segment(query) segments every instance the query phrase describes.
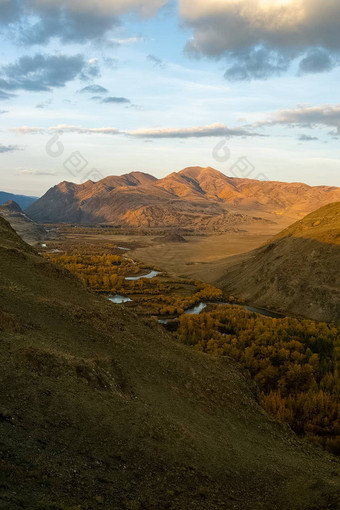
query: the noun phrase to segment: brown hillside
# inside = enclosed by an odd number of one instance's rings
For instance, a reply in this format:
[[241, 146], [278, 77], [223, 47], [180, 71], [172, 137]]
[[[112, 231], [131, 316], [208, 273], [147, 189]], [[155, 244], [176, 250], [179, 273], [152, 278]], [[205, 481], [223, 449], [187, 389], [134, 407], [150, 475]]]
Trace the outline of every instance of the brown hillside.
[[265, 306], [319, 320], [340, 322], [340, 201], [321, 208], [288, 228], [275, 237], [266, 245], [246, 255], [235, 257], [229, 262], [226, 274], [218, 283], [223, 289], [260, 306]]
[[256, 391], [248, 376], [227, 359], [212, 358], [175, 343], [157, 324], [140, 321], [136, 316], [85, 290], [76, 278], [39, 257], [33, 250], [23, 243], [5, 221], [0, 217], [0, 352], [3, 382], [0, 386], [1, 490], [1, 508], [64, 509], [78, 508], [114, 510], [148, 509], [292, 509], [336, 509], [337, 499], [336, 465], [333, 458], [299, 440], [287, 429], [269, 419], [257, 402]]

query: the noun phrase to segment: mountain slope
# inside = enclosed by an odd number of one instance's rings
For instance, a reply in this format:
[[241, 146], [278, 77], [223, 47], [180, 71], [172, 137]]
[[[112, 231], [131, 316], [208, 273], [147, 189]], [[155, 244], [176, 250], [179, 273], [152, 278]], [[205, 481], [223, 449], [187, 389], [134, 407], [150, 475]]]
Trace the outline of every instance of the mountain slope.
[[218, 283], [223, 289], [260, 306], [265, 306], [319, 320], [340, 322], [340, 201], [323, 207], [286, 229], [264, 246], [246, 255], [235, 257], [230, 264], [226, 274]]
[[231, 226], [244, 225], [266, 220], [279, 221], [282, 216], [300, 218], [320, 206], [340, 199], [340, 188], [322, 187], [312, 187], [302, 184], [255, 181], [247, 179], [231, 178], [211, 168], [190, 167], [161, 179], [156, 179], [148, 174], [136, 172], [127, 175], [107, 177], [96, 183], [89, 181], [80, 185], [64, 182], [52, 188], [39, 200], [28, 208], [27, 212], [34, 221], [45, 222], [63, 222], [87, 224], [103, 223], [139, 227], [177, 227], [207, 230], [228, 231]]
[[85, 224], [93, 224], [104, 223], [127, 226], [156, 228], [161, 227], [170, 227], [193, 228], [208, 230], [227, 230], [236, 225], [265, 221], [246, 213], [231, 210], [220, 199], [207, 197], [204, 191], [179, 174], [174, 173], [164, 179], [158, 180], [148, 175], [135, 172], [128, 175], [107, 177], [96, 183], [89, 181], [80, 185], [64, 182], [51, 189], [38, 201], [26, 210], [30, 217], [38, 222], [67, 222]]
[[29, 244], [33, 244], [39, 241], [46, 239], [47, 235], [46, 229], [41, 225], [39, 225], [33, 221], [25, 214], [17, 203], [13, 201], [9, 201], [0, 206], [0, 215], [11, 224], [12, 228]]
[[38, 200], [38, 197], [34, 197], [22, 195], [18, 195], [10, 193], [0, 191], [0, 205], [1, 205], [11, 200], [16, 202], [23, 210], [25, 209], [32, 204], [37, 200]]
[[245, 179], [237, 179], [238, 188], [242, 196], [244, 196], [244, 200], [251, 203], [255, 197], [257, 202], [268, 212], [274, 213], [278, 215], [284, 215], [294, 219], [300, 219], [317, 209], [323, 206], [340, 200], [340, 188], [329, 186], [316, 186], [312, 187], [302, 183], [287, 183], [271, 181], [260, 181]]
[[87, 292], [75, 277], [41, 258], [19, 238], [4, 220], [0, 218], [0, 322], [1, 338], [0, 433], [1, 507], [6, 508], [54, 509], [83, 508], [112, 510], [151, 509], [284, 509], [299, 510], [336, 508], [337, 486], [334, 459], [299, 440], [287, 429], [269, 419], [257, 403], [256, 390], [246, 374], [228, 360], [211, 358], [176, 343], [156, 324], [142, 321], [122, 308], [116, 307], [102, 297]]

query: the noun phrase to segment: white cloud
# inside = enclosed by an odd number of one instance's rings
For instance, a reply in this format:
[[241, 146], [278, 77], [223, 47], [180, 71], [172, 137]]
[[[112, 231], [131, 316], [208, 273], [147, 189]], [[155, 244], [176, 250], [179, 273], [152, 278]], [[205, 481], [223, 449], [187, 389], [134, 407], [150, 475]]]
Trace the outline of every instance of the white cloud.
[[340, 133], [340, 105], [323, 105], [319, 106], [300, 106], [294, 109], [284, 109], [273, 113], [266, 119], [255, 124], [256, 127], [263, 126], [281, 125], [314, 127], [316, 126], [335, 127], [339, 135]]
[[19, 175], [25, 175], [44, 176], [55, 176], [56, 174], [56, 172], [52, 171], [34, 170], [28, 169], [21, 169], [23, 170], [19, 170]]
[[225, 124], [219, 123], [206, 126], [197, 126], [185, 128], [147, 128], [128, 131], [121, 131], [116, 128], [111, 127], [95, 128], [87, 128], [63, 124], [47, 128], [24, 126], [10, 129], [14, 133], [26, 135], [29, 134], [72, 133], [88, 135], [96, 134], [97, 135], [124, 135], [139, 138], [189, 138], [194, 137], [198, 138], [207, 137], [221, 137], [225, 136], [234, 137], [262, 136], [257, 133], [240, 128], [228, 128]]
[[224, 124], [218, 123], [206, 126], [197, 126], [186, 128], [164, 128], [142, 129], [131, 131], [128, 134], [135, 137], [156, 138], [187, 138], [194, 137], [198, 138], [205, 137], [240, 136], [257, 136], [257, 134], [242, 129], [234, 128], [229, 128]]
[[[234, 61], [233, 73], [241, 79], [249, 79], [253, 77], [252, 72], [246, 73], [253, 55], [258, 58], [258, 65], [264, 65], [264, 76], [281, 73], [294, 58], [306, 55], [312, 48], [314, 52], [318, 49], [332, 53], [340, 53], [340, 33], [339, 29], [340, 9], [340, 2], [335, 0], [211, 0], [180, 0], [180, 15], [194, 31], [193, 39], [188, 42], [186, 50], [194, 54], [216, 58], [226, 56]], [[311, 70], [324, 71], [329, 70], [331, 64], [337, 65], [337, 61], [322, 59], [314, 57], [312, 62], [307, 62], [307, 73]], [[263, 53], [260, 59], [256, 51], [267, 51], [267, 59]], [[258, 69], [256, 78], [261, 77]], [[322, 61], [318, 70], [318, 60]], [[241, 63], [240, 69], [234, 67]], [[282, 65], [285, 60], [287, 65]]]
[[77, 78], [86, 80], [99, 75], [99, 68], [92, 64], [88, 66], [83, 56], [79, 54], [70, 56], [62, 54], [54, 55], [47, 55], [40, 53], [33, 55], [23, 55], [18, 60], [4, 66], [0, 67], [0, 88], [10, 91], [21, 89], [31, 91], [48, 91], [55, 87], [63, 87], [69, 82]]
[[[156, 14], [159, 8], [166, 4], [168, 0], [36, 0], [0, 0], [0, 24], [7, 26], [10, 22], [13, 26], [17, 25], [20, 41], [26, 45], [47, 43], [52, 37], [57, 37], [64, 41], [81, 41], [101, 38], [114, 26], [118, 24], [122, 15], [133, 12], [138, 14], [142, 17], [150, 17]], [[9, 33], [13, 37], [13, 30]]]
[[20, 134], [32, 134], [65, 133], [88, 134], [93, 134], [116, 135], [121, 133], [118, 129], [109, 127], [103, 128], [85, 128], [76, 126], [61, 124], [60, 125], [46, 128], [39, 127], [21, 126], [23, 127], [12, 128], [11, 131]]
[[136, 10], [140, 11], [143, 16], [151, 16], [155, 14], [159, 8], [167, 3], [167, 0], [96, 0], [96, 3], [92, 0], [33, 0], [31, 3], [35, 9], [39, 10], [48, 7], [63, 6], [63, 8], [76, 13], [100, 13], [104, 15], [121, 15]]

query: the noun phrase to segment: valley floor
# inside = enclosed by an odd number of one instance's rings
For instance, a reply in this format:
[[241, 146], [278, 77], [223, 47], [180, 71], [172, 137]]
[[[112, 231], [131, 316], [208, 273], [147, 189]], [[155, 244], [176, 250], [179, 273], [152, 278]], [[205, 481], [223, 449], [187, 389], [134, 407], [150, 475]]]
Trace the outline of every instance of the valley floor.
[[[59, 228], [55, 240], [42, 245], [44, 257], [74, 273], [93, 291], [103, 294], [119, 307], [125, 301], [124, 309], [150, 320], [157, 320], [169, 330], [176, 333], [178, 339], [200, 351], [233, 358], [251, 372], [261, 391], [261, 402], [265, 409], [280, 421], [288, 422], [293, 430], [335, 453], [339, 451], [340, 442], [337, 397], [339, 379], [336, 367], [340, 330], [327, 324], [279, 315], [242, 305], [237, 295], [223, 294], [222, 290], [195, 277], [191, 279], [170, 274], [165, 270], [165, 256], [162, 266], [148, 265], [135, 258], [139, 250], [148, 250], [157, 258], [157, 246], [164, 251], [168, 245], [167, 255], [170, 263], [176, 251], [185, 250], [193, 255], [193, 246], [205, 244], [205, 255], [209, 259], [208, 247], [217, 244], [220, 250], [226, 236], [176, 236], [163, 235], [159, 232], [127, 233], [105, 229], [63, 226]], [[211, 268], [214, 263], [200, 262], [199, 266]], [[226, 262], [238, 259], [243, 255], [233, 255]], [[186, 263], [178, 254], [176, 259]], [[217, 259], [214, 264], [225, 265]], [[217, 254], [210, 254], [213, 261]], [[192, 261], [188, 267], [196, 267]]]
[[130, 233], [100, 234], [91, 235], [89, 230], [86, 234], [78, 233], [71, 234], [74, 241], [80, 242], [84, 240], [91, 241], [91, 240], [113, 242], [119, 245], [130, 248], [128, 255], [150, 266], [157, 266], [173, 275], [196, 279], [210, 283], [215, 282], [224, 275], [230, 261], [230, 257], [248, 252], [264, 244], [275, 235], [290, 224], [291, 220], [279, 218], [277, 223], [260, 227], [257, 225], [247, 226], [247, 231], [241, 232], [231, 232], [216, 234], [192, 234], [184, 236], [186, 243], [162, 242], [160, 235], [140, 234], [138, 230]]

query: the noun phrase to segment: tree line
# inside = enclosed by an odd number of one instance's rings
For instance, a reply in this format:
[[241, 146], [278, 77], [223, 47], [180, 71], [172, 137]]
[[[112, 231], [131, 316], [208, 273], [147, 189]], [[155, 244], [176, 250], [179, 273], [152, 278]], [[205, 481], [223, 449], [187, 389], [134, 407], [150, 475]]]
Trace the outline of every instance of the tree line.
[[217, 301], [222, 299], [223, 294], [221, 290], [211, 285], [196, 281], [173, 279], [167, 278], [165, 274], [163, 278], [156, 278], [151, 280], [142, 278], [137, 281], [126, 280], [126, 276], [136, 276], [156, 268], [143, 265], [124, 256], [113, 254], [108, 251], [103, 253], [98, 253], [99, 247], [95, 248], [85, 244], [76, 246], [71, 252], [53, 252], [45, 255], [49, 260], [62, 266], [79, 277], [85, 285], [98, 292], [111, 294], [122, 293], [132, 297], [135, 304], [139, 306], [143, 313], [172, 317], [183, 314], [185, 310], [190, 309], [202, 301]]
[[340, 372], [339, 368], [340, 348], [340, 329], [333, 325], [295, 318], [271, 319], [247, 312], [239, 307], [219, 306], [215, 310], [196, 316], [183, 315], [180, 319], [180, 325], [176, 334], [180, 341], [200, 351], [220, 356], [229, 356], [247, 368], [261, 389], [261, 402], [266, 411], [280, 421], [288, 423], [297, 434], [306, 436], [335, 454], [340, 454]]

